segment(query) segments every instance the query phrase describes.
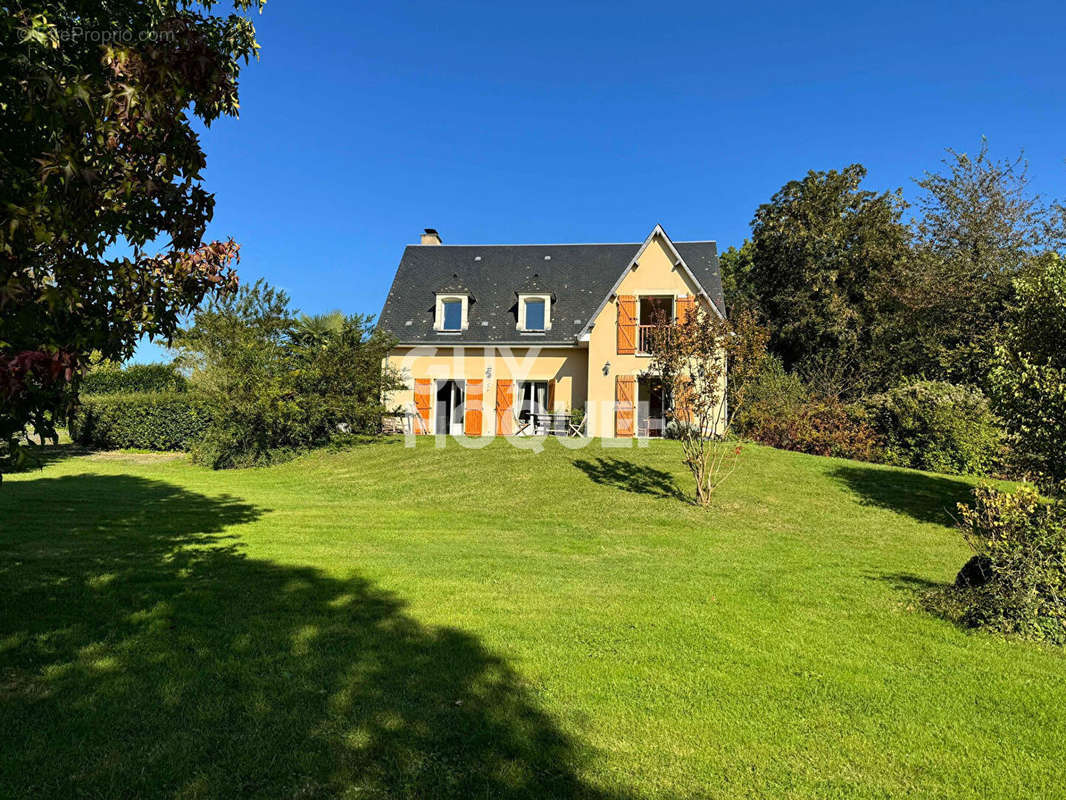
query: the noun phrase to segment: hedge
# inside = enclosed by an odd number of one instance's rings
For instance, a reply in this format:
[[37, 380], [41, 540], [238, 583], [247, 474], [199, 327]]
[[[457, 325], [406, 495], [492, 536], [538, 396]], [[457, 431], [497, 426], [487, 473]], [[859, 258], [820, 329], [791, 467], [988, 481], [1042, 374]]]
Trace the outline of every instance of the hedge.
[[187, 380], [170, 364], [158, 363], [135, 364], [122, 367], [107, 365], [96, 367], [86, 374], [80, 383], [80, 393], [84, 395], [122, 394], [145, 392], [163, 393], [187, 391]]
[[203, 434], [210, 421], [207, 405], [197, 395], [177, 392], [163, 393], [135, 393], [83, 396], [78, 407], [69, 420], [69, 429], [72, 439], [80, 445], [105, 449], [185, 450]]

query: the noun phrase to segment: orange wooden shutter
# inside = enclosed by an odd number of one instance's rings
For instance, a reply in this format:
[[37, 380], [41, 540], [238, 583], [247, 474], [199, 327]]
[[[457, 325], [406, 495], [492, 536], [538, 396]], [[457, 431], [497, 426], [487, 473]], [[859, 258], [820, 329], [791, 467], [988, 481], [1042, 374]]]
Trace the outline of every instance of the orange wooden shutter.
[[620, 437], [631, 437], [634, 433], [634, 403], [635, 379], [631, 376], [616, 376], [616, 435]]
[[514, 395], [513, 391], [514, 383], [510, 380], [498, 380], [496, 384], [496, 429], [497, 435], [511, 435], [513, 431], [513, 415], [512, 408]]
[[419, 419], [421, 420], [421, 429], [414, 431], [417, 433], [426, 434], [430, 433], [430, 421], [431, 393], [432, 379], [416, 379], [414, 389], [415, 404]]
[[555, 413], [556, 385], [556, 381], [553, 379], [548, 381], [547, 392], [547, 413]]
[[691, 296], [681, 296], [676, 299], [676, 321], [683, 322], [694, 307], [694, 298]]
[[617, 353], [622, 354], [634, 354], [636, 350], [636, 296], [618, 296], [617, 301], [618, 314], [617, 321]]
[[469, 436], [478, 436], [482, 435], [483, 419], [483, 383], [482, 379], [466, 380], [465, 416], [464, 425], [464, 433]]

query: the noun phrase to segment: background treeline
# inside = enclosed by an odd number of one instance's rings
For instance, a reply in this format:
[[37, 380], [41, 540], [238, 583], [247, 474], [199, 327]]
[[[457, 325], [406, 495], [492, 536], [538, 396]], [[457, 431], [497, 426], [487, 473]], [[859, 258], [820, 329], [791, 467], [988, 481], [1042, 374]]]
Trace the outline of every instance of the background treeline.
[[123, 368], [104, 364], [93, 369], [83, 378], [79, 401], [68, 423], [73, 440], [92, 447], [190, 451], [195, 461], [216, 468], [262, 465], [284, 460], [310, 448], [353, 437], [379, 433], [385, 411], [381, 398], [394, 384], [394, 377], [381, 366], [392, 341], [373, 328], [370, 317], [338, 313], [306, 317], [292, 309], [287, 295], [261, 282], [216, 300], [194, 314], [191, 324], [179, 331], [174, 343], [179, 355], [174, 364], [133, 365]]
[[1063, 206], [1032, 193], [1023, 161], [996, 161], [983, 143], [976, 156], [949, 151], [939, 170], [917, 179], [918, 199], [911, 207], [900, 191], [877, 191], [862, 187], [867, 171], [857, 163], [839, 171], [813, 172], [787, 184], [755, 212], [749, 240], [721, 255], [727, 301], [735, 308], [754, 309], [769, 329], [772, 360], [735, 424], [742, 435], [779, 447], [873, 460], [938, 471], [1027, 475], [1049, 487], [1066, 478], [1063, 458], [1066, 362], [1060, 342], [1066, 335], [1062, 252], [1066, 236]]

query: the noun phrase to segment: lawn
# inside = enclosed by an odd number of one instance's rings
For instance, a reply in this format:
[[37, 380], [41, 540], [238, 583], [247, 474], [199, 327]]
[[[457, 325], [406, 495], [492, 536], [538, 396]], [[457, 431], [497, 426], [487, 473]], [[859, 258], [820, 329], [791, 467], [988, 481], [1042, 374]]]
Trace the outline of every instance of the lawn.
[[44, 470], [6, 477], [0, 498], [0, 797], [560, 797], [622, 798], [739, 797], [1062, 797], [1066, 783], [1066, 656], [1059, 650], [962, 631], [922, 611], [916, 599], [926, 587], [951, 580], [968, 554], [946, 513], [970, 488], [966, 480], [752, 447], [710, 511], [693, 508], [675, 495], [689, 486], [673, 442], [655, 442], [649, 448], [519, 451], [499, 442], [477, 451], [423, 441], [413, 450], [396, 441], [313, 455], [270, 469], [216, 472], [145, 454], [80, 455], [62, 448]]

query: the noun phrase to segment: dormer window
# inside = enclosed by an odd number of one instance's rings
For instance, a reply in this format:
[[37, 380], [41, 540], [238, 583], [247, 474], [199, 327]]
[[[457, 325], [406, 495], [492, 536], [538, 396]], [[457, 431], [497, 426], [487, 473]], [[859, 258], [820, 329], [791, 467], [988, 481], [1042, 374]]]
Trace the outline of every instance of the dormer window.
[[443, 315], [442, 330], [461, 330], [462, 326], [462, 301], [457, 299], [442, 300]]
[[518, 330], [526, 332], [541, 332], [549, 330], [551, 326], [550, 314], [551, 306], [551, 296], [546, 294], [523, 294], [519, 296], [518, 313]]
[[459, 332], [468, 328], [468, 296], [456, 294], [439, 294], [437, 297], [434, 329], [441, 332]]

